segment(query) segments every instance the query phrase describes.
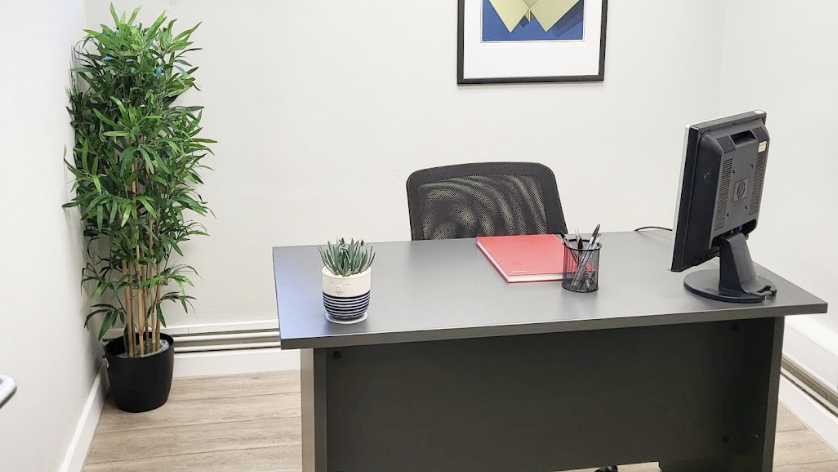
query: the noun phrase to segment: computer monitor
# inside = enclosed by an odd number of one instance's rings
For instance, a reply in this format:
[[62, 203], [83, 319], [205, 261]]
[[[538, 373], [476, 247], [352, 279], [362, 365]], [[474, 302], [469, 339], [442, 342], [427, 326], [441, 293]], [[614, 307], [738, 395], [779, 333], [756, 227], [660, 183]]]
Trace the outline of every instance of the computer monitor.
[[676, 217], [673, 255], [671, 271], [680, 272], [720, 256], [720, 269], [695, 271], [685, 276], [684, 285], [688, 290], [700, 296], [727, 302], [750, 303], [761, 302], [777, 293], [774, 285], [756, 274], [747, 244], [747, 236], [756, 229], [759, 215], [770, 141], [766, 125], [766, 114], [760, 110], [716, 120], [687, 126], [679, 202]]

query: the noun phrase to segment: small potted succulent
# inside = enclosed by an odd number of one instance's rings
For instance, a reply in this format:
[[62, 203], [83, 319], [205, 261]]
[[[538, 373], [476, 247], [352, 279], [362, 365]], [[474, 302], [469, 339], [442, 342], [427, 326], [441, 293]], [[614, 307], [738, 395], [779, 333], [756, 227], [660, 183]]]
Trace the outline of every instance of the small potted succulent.
[[340, 238], [334, 243], [329, 242], [326, 247], [319, 247], [321, 258], [325, 267], [322, 270], [322, 281], [323, 299], [327, 319], [331, 322], [342, 324], [350, 324], [363, 321], [367, 316], [367, 309], [370, 302], [371, 280], [371, 266], [375, 256], [372, 246], [365, 244], [363, 240], [346, 242], [344, 238]]

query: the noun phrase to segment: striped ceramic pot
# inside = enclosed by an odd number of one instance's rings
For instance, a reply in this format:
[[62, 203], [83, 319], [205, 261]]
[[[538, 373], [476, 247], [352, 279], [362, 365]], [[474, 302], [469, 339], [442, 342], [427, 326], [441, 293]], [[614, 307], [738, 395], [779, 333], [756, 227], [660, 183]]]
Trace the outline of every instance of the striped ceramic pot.
[[366, 317], [370, 300], [371, 280], [371, 267], [361, 273], [345, 277], [333, 274], [328, 268], [323, 267], [322, 274], [323, 301], [329, 321], [340, 323], [349, 323], [361, 321]]

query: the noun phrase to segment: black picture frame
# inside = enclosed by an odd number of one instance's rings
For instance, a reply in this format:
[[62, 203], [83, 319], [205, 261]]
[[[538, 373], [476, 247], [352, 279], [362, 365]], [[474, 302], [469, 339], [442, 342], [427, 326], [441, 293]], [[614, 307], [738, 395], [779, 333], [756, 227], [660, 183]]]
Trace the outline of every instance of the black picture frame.
[[568, 76], [522, 77], [482, 78], [464, 78], [464, 33], [465, 11], [465, 0], [458, 0], [458, 42], [457, 85], [503, 84], [530, 83], [568, 83], [591, 82], [603, 82], [605, 77], [605, 65], [607, 21], [608, 0], [602, 0], [601, 35], [598, 73], [594, 75]]

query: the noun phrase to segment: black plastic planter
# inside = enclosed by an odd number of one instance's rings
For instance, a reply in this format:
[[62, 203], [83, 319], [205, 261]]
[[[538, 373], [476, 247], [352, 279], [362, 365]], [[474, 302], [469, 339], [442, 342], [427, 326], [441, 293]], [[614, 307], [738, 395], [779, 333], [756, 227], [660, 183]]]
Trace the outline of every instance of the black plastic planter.
[[128, 412], [138, 413], [153, 410], [165, 404], [168, 398], [172, 382], [174, 355], [174, 340], [166, 334], [160, 334], [161, 339], [165, 339], [169, 344], [169, 348], [164, 351], [147, 357], [130, 358], [118, 356], [125, 352], [124, 340], [120, 337], [109, 342], [105, 347], [105, 351], [108, 364], [108, 375], [110, 383], [110, 390], [119, 409]]

